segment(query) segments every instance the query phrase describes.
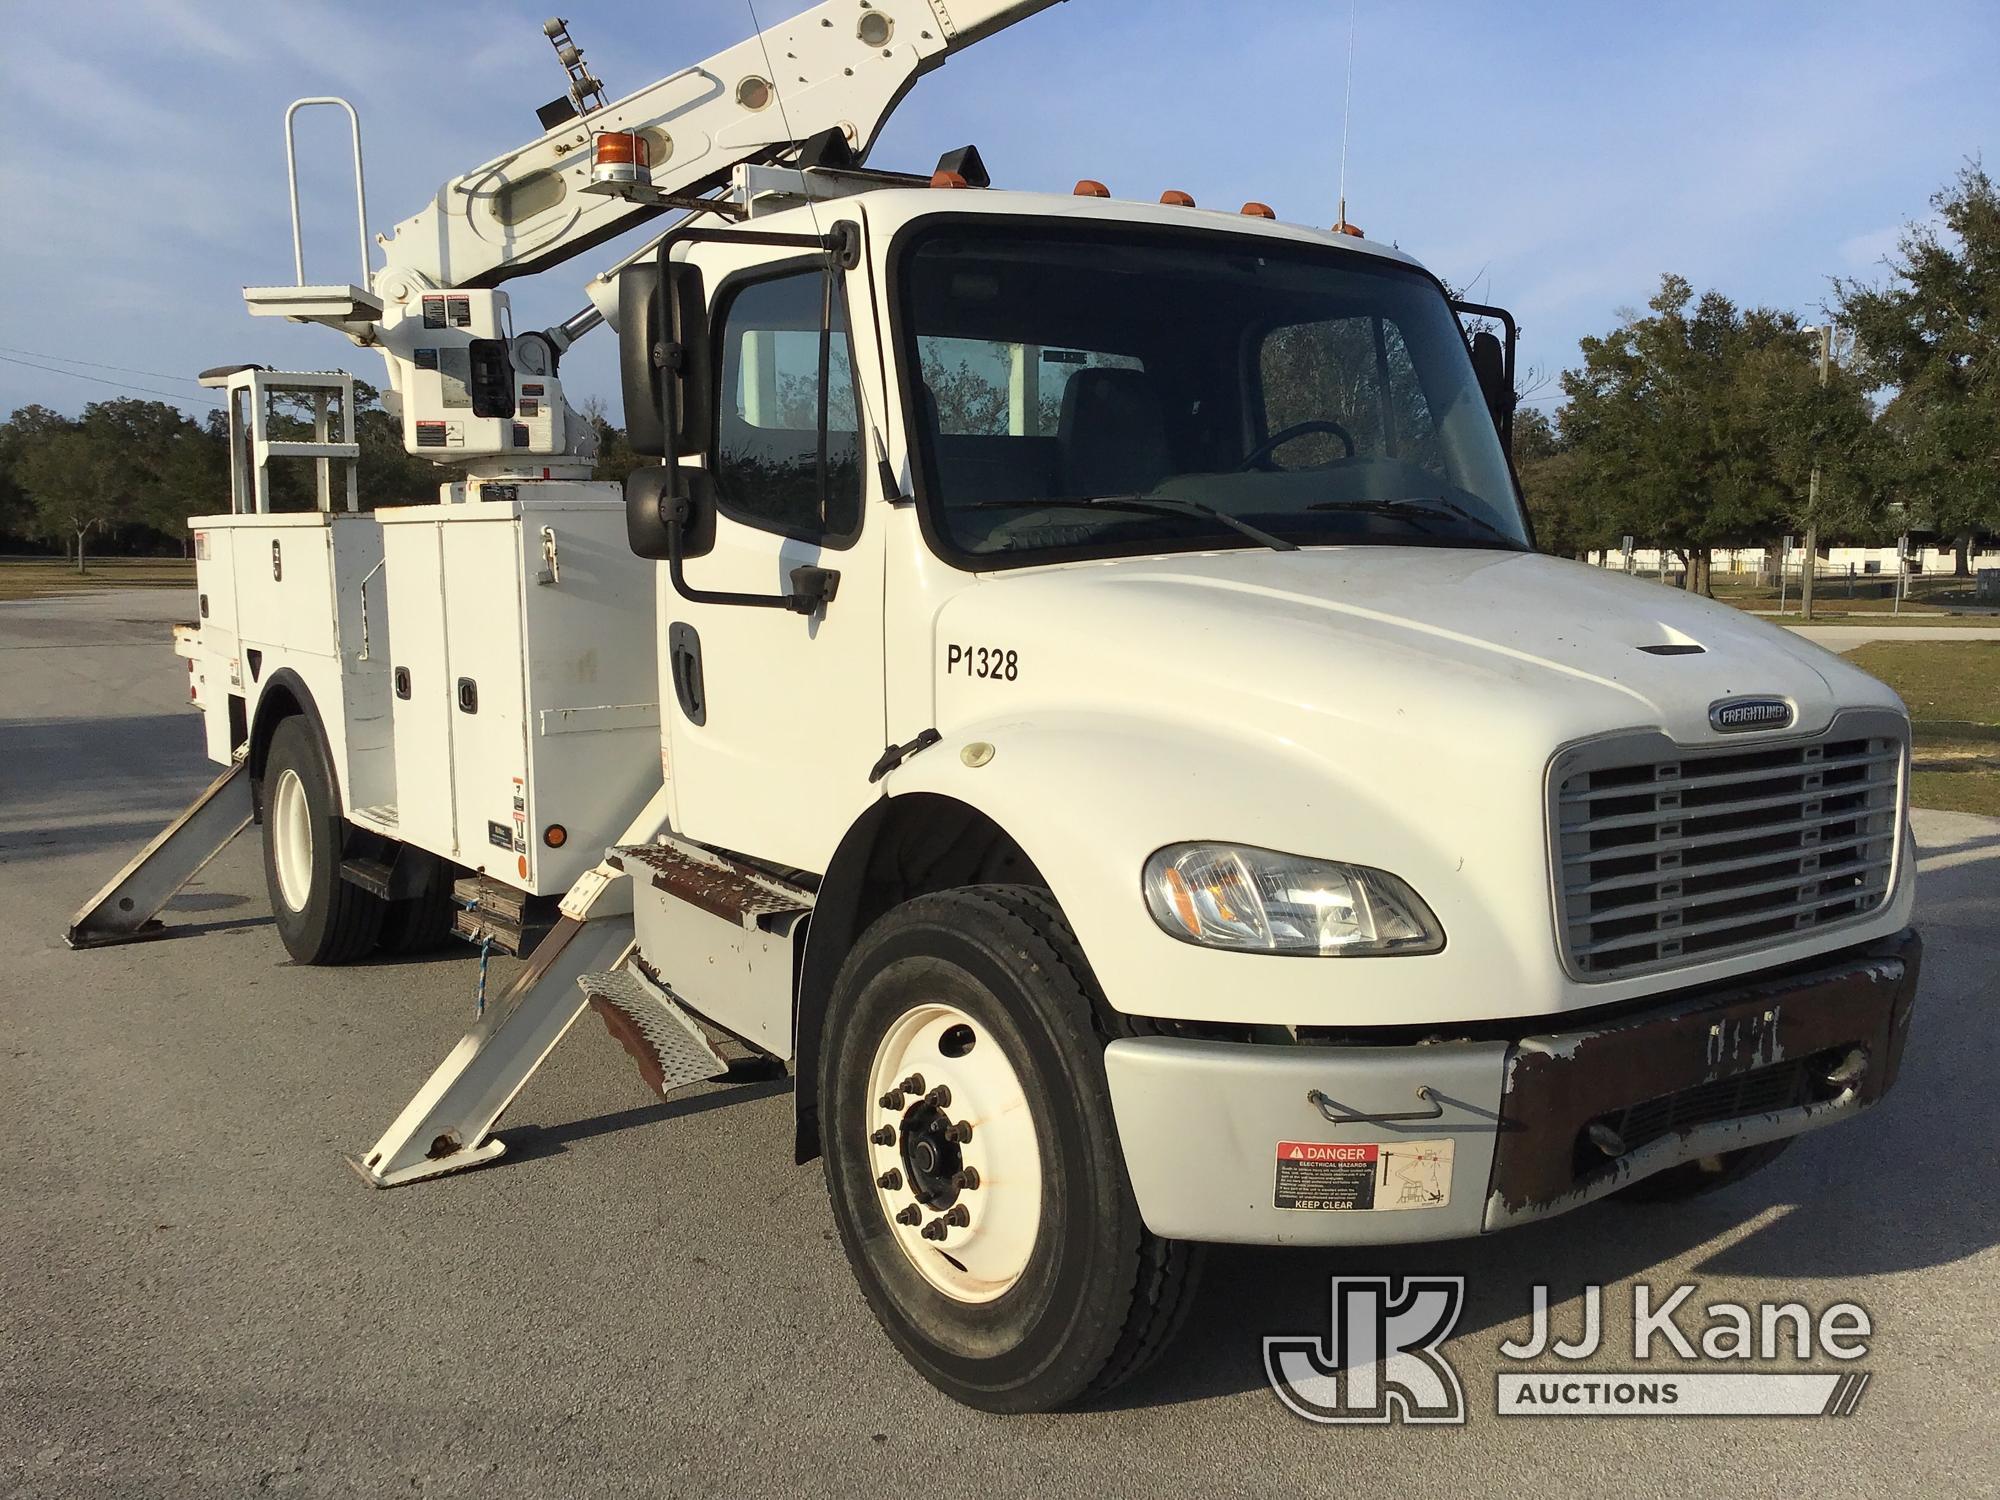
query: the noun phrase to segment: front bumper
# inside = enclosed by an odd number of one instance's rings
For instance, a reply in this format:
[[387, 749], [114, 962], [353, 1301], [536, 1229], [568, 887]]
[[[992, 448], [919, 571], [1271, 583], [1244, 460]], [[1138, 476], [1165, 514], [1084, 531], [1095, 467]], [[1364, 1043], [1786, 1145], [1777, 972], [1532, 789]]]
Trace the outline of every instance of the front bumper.
[[1589, 1021], [1570, 1031], [1402, 1045], [1271, 1045], [1152, 1036], [1111, 1042], [1105, 1060], [1125, 1159], [1142, 1215], [1153, 1232], [1172, 1238], [1244, 1243], [1355, 1244], [1421, 1241], [1468, 1236], [1561, 1213], [1677, 1163], [1804, 1133], [1869, 1107], [1894, 1083], [1917, 987], [1922, 942], [1913, 929], [1862, 949]]

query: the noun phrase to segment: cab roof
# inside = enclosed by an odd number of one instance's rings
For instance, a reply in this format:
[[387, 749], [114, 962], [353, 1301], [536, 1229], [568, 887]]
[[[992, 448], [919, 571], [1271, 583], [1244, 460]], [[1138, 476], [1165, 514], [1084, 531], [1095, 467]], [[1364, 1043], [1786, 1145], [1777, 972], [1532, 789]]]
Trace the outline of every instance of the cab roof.
[[[991, 189], [953, 189], [886, 187], [815, 203], [821, 219], [852, 204], [861, 207], [875, 231], [887, 239], [908, 224], [936, 215], [992, 215], [998, 218], [1062, 219], [1082, 223], [1202, 229], [1369, 256], [1415, 267], [1421, 263], [1397, 248], [1351, 235], [1232, 211], [1074, 195]], [[803, 206], [754, 216], [759, 227], [793, 228], [792, 217], [809, 218]]]

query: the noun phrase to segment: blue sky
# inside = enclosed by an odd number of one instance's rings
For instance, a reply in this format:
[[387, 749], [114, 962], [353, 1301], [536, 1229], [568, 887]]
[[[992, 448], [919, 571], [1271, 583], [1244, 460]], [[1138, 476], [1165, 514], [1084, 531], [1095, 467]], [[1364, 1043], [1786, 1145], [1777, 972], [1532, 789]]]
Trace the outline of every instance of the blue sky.
[[[1415, 5], [1358, 0], [1348, 184], [1349, 218], [1521, 318], [1526, 363], [1553, 371], [1574, 360], [1577, 339], [1645, 301], [1668, 269], [1737, 297], [1816, 315], [1831, 275], [1877, 274], [1902, 222], [1926, 215], [1929, 194], [2000, 136], [2000, 7], [1977, 3]], [[203, 366], [249, 360], [296, 368], [343, 366], [381, 384], [380, 361], [327, 332], [247, 317], [238, 288], [292, 279], [280, 115], [294, 96], [344, 94], [362, 113], [371, 230], [413, 213], [443, 180], [537, 134], [533, 111], [562, 81], [539, 24], [557, 2], [614, 97], [749, 35], [744, 0], [544, 0], [523, 4], [89, 0], [62, 8], [18, 5], [0, 68], [12, 129], [0, 151], [0, 414], [33, 401], [68, 411], [128, 389], [203, 402], [190, 377]], [[927, 168], [943, 148], [976, 141], [1000, 186], [1067, 190], [1078, 176], [1102, 178], [1118, 196], [1148, 199], [1177, 186], [1208, 206], [1263, 199], [1283, 218], [1326, 225], [1334, 217], [1349, 9], [1344, 0], [1070, 0], [972, 49], [920, 83], [886, 130], [874, 164]], [[325, 111], [301, 122], [308, 280], [346, 278], [356, 258], [343, 122]], [[610, 245], [515, 287], [516, 326], [540, 326], [582, 306], [582, 281], [621, 250]], [[596, 333], [564, 363], [574, 397], [617, 397], [609, 335]], [[794, 0], [758, 0], [766, 25], [803, 7]]]

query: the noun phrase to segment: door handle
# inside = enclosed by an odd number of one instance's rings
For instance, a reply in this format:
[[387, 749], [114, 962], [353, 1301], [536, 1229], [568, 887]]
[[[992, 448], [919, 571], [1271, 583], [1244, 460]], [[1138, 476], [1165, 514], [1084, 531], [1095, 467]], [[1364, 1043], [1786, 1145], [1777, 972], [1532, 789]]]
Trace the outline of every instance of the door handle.
[[678, 702], [683, 713], [690, 723], [698, 727], [705, 725], [706, 715], [701, 647], [698, 633], [693, 626], [679, 621], [671, 625], [669, 633], [669, 654], [670, 672]]

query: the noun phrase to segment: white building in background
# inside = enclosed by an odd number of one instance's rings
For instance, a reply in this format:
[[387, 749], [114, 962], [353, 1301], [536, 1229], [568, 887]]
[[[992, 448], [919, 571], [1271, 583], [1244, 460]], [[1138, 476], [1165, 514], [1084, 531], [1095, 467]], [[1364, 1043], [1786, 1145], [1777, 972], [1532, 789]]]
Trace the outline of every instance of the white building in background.
[[[1897, 567], [1897, 547], [1892, 544], [1884, 546], [1829, 546], [1819, 565], [1818, 576], [1893, 577]], [[1755, 575], [1775, 572], [1775, 562], [1766, 563], [1770, 549], [1759, 546], [1715, 549], [1710, 563], [1715, 575]], [[1616, 548], [1594, 550], [1586, 555], [1590, 562], [1606, 568], [1652, 574], [1662, 572], [1662, 554], [1659, 548], [1634, 546], [1628, 564], [1627, 553]], [[1909, 570], [1912, 576], [1950, 575], [1957, 559], [1954, 547], [1928, 545], [1912, 550]], [[1796, 577], [1805, 565], [1804, 548], [1795, 546], [1785, 564], [1787, 574]], [[1667, 552], [1664, 565], [1666, 572], [1678, 572], [1685, 564], [1678, 554]], [[1989, 546], [1982, 556], [1988, 569], [2000, 561], [2000, 552]], [[1981, 569], [1982, 554], [1976, 543], [1970, 557], [1975, 573]]]

